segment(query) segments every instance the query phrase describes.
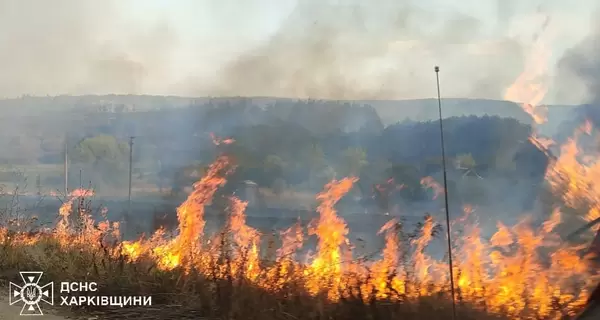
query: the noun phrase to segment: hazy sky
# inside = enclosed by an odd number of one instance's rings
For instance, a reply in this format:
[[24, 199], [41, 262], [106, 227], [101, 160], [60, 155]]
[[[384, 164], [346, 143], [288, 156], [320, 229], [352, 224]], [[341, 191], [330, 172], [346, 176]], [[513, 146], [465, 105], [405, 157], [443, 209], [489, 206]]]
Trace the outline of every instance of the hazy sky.
[[[563, 1], [473, 0], [348, 0], [344, 1], [286, 0], [128, 0], [119, 1], [39, 0], [0, 0], [0, 96], [119, 93], [193, 95], [266, 95], [321, 98], [412, 98], [431, 97], [435, 95], [433, 65], [441, 65], [444, 96], [456, 97], [501, 98], [507, 86], [534, 60], [532, 46], [536, 35], [551, 54], [544, 76], [554, 84], [555, 66], [566, 50], [576, 45], [591, 32], [590, 19], [597, 8], [596, 0]], [[545, 102], [577, 102], [580, 97], [562, 93], [559, 101], [551, 89]]]

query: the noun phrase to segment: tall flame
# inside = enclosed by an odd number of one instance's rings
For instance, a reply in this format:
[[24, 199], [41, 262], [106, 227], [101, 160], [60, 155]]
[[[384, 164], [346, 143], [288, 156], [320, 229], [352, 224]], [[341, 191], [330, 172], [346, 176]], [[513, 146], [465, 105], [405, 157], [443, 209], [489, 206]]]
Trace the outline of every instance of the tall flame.
[[[422, 296], [439, 296], [448, 293], [449, 283], [446, 260], [436, 260], [426, 250], [435, 237], [436, 221], [428, 215], [416, 235], [406, 235], [399, 220], [391, 219], [379, 231], [385, 239], [382, 257], [373, 261], [364, 261], [354, 256], [347, 237], [349, 230], [345, 220], [336, 213], [335, 204], [350, 191], [357, 179], [352, 177], [331, 181], [317, 197], [319, 217], [312, 222], [308, 232], [318, 239], [316, 256], [306, 265], [293, 257], [305, 240], [304, 231], [299, 222], [282, 233], [282, 244], [275, 260], [268, 263], [260, 259], [260, 233], [246, 223], [245, 211], [247, 203], [236, 198], [229, 198], [228, 221], [221, 236], [205, 237], [204, 210], [233, 169], [228, 157], [221, 154], [208, 169], [204, 177], [194, 185], [193, 191], [177, 210], [179, 224], [175, 236], [170, 237], [165, 229], [159, 229], [149, 238], [107, 247], [115, 256], [124, 255], [132, 262], [151, 263], [166, 271], [178, 268], [187, 273], [196, 272], [208, 277], [249, 281], [255, 286], [275, 292], [293, 283], [302, 285], [308, 294], [322, 296], [333, 302], [345, 298], [361, 296], [367, 301], [372, 295], [375, 299], [416, 302]], [[455, 281], [459, 300], [492, 313], [501, 313], [515, 319], [559, 319], [566, 315], [572, 315], [584, 304], [590, 287], [595, 281], [586, 259], [581, 257], [583, 247], [563, 243], [555, 230], [564, 216], [557, 208], [542, 226], [536, 226], [526, 218], [512, 228], [498, 221], [498, 231], [488, 240], [483, 237], [473, 208], [465, 205], [465, 215], [454, 221], [455, 233], [462, 229], [462, 236], [453, 238], [456, 250]], [[587, 123], [564, 147], [561, 155], [548, 170], [547, 179], [556, 190], [562, 190], [566, 204], [575, 206], [584, 199], [589, 217], [598, 215], [599, 199], [600, 164], [580, 155], [576, 142], [577, 135], [592, 133]], [[80, 190], [74, 192], [59, 211], [60, 219], [51, 234], [45, 235], [58, 241], [63, 249], [101, 250], [100, 246], [119, 226], [105, 221], [96, 224], [83, 205], [78, 206], [79, 224], [71, 223], [75, 200], [91, 194]], [[27, 247], [35, 245], [41, 236], [16, 233], [0, 227], [0, 241]], [[436, 189], [433, 179], [423, 179], [423, 185]]]

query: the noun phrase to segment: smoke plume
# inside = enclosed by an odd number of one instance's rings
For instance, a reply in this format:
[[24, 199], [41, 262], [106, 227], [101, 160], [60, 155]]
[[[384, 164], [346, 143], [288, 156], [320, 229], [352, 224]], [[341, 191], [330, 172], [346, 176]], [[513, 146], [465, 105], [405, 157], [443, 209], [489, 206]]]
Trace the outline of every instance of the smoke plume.
[[600, 123], [600, 58], [597, 53], [600, 52], [600, 23], [594, 22], [588, 35], [574, 47], [565, 52], [559, 61], [557, 67], [556, 85], [559, 99], [569, 100], [585, 104], [582, 108], [578, 108], [576, 112], [571, 117], [571, 122], [569, 128], [572, 132], [574, 126], [579, 126], [586, 119], [590, 121], [597, 127]]
[[[336, 99], [380, 99], [430, 97], [434, 64], [442, 64], [442, 76], [448, 75], [444, 90], [458, 96], [500, 98], [504, 89], [522, 69], [523, 53], [519, 44], [507, 37], [498, 37], [490, 40], [481, 32], [482, 22], [478, 18], [459, 12], [437, 12], [417, 6], [408, 0], [395, 1], [379, 0], [374, 2], [356, 1], [347, 1], [342, 4], [334, 4], [330, 1], [311, 1], [300, 2], [277, 32], [263, 44], [243, 54], [226, 66], [220, 74], [216, 87], [212, 91], [222, 95], [266, 95]], [[510, 9], [504, 6], [501, 19], [509, 19]], [[448, 81], [458, 77], [461, 81]]]
[[[437, 0], [422, 1], [410, 0], [339, 1], [333, 0], [283, 0], [275, 2], [262, 0], [233, 1], [229, 0], [164, 2], [160, 1], [68, 1], [0, 0], [0, 97], [15, 97], [23, 94], [44, 95], [75, 94], [168, 94], [198, 96], [270, 96], [341, 99], [403, 99], [433, 97], [433, 65], [440, 65], [444, 96], [479, 98], [502, 98], [504, 91], [523, 70], [527, 50], [523, 44], [532, 39], [518, 39], [520, 34], [530, 32], [531, 24], [515, 25], [519, 19], [526, 20], [536, 6], [513, 0], [465, 1], [472, 4], [451, 3]], [[554, 8], [550, 15], [561, 15], [564, 10]], [[570, 6], [580, 11], [585, 5]]]
[[10, 97], [23, 94], [43, 95], [72, 94], [140, 93], [156, 85], [152, 81], [163, 78], [167, 70], [170, 51], [176, 40], [175, 36], [166, 25], [160, 23], [136, 29], [125, 23], [114, 1], [71, 1], [67, 0], [47, 1], [15, 0], [0, 0], [0, 97]]
[[577, 45], [566, 52], [559, 62], [558, 66], [559, 76], [557, 79], [560, 84], [558, 88], [561, 94], [579, 97], [580, 102], [596, 103], [600, 103], [600, 58], [597, 53], [600, 51], [600, 23], [596, 23], [588, 36]]

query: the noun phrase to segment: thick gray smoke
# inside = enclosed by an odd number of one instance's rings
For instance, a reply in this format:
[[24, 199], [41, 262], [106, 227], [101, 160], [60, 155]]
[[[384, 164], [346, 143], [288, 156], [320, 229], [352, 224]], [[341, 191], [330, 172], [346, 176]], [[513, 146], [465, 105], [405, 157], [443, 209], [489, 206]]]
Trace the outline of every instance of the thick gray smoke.
[[578, 96], [580, 102], [595, 103], [600, 103], [600, 57], [597, 52], [600, 52], [600, 23], [596, 22], [587, 37], [577, 45], [566, 52], [559, 62], [558, 66], [559, 76], [556, 80], [559, 82], [558, 89], [562, 95], [571, 96]]
[[[597, 21], [592, 21], [588, 34], [576, 45], [570, 49], [562, 56], [557, 65], [557, 74], [555, 87], [558, 93], [558, 98], [566, 101], [570, 100], [580, 104], [584, 104], [584, 106], [578, 108], [563, 122], [559, 139], [571, 136], [576, 127], [580, 126], [585, 120], [589, 120], [596, 128], [600, 127], [600, 57], [597, 52], [600, 52], [600, 23]], [[594, 148], [593, 152], [596, 152], [597, 145], [592, 141], [589, 147]], [[600, 11], [596, 10], [596, 16]]]
[[[344, 99], [404, 99], [432, 97], [433, 65], [441, 65], [445, 96], [480, 98], [502, 98], [505, 88], [523, 71], [525, 51], [521, 44], [530, 40], [519, 39], [520, 35], [540, 27], [527, 22], [522, 25], [514, 21], [528, 20], [537, 5], [513, 0], [471, 1], [453, 3], [437, 0], [422, 1], [410, 0], [342, 1], [288, 0], [274, 3], [262, 0], [232, 1], [175, 2], [167, 4], [160, 1], [103, 1], [93, 2], [61, 0], [54, 1], [0, 0], [0, 97], [12, 97], [27, 94], [39, 95], [120, 93], [141, 94], [281, 96]], [[547, 9], [550, 16], [560, 16], [564, 10]], [[585, 5], [579, 3], [574, 7], [579, 13]]]
[[[415, 5], [416, 1], [402, 0], [354, 1], [301, 1], [271, 38], [254, 48], [251, 40], [246, 42], [242, 20], [247, 23], [270, 18], [265, 12], [266, 2], [252, 1], [244, 5], [212, 2], [202, 6], [190, 4], [189, 12], [198, 12], [198, 22], [201, 27], [202, 11], [209, 11], [221, 20], [236, 19], [236, 21], [207, 21], [223, 38], [219, 41], [207, 40], [201, 35], [196, 38], [187, 33], [186, 44], [182, 44], [181, 31], [173, 27], [176, 17], [166, 15], [164, 20], [142, 22], [131, 17], [144, 17], [146, 5], [135, 7], [134, 14], [122, 11], [124, 6], [113, 1], [90, 2], [62, 0], [54, 1], [0, 0], [0, 98], [24, 94], [45, 95], [69, 94], [142, 93], [161, 94], [278, 96], [330, 98], [409, 98], [431, 96], [431, 69], [434, 64], [442, 64], [444, 74], [460, 75], [461, 81], [448, 82], [445, 91], [457, 96], [500, 98], [503, 90], [522, 69], [522, 50], [517, 42], [506, 37], [489, 36], [480, 17], [470, 16], [458, 11], [434, 11], [435, 4]], [[204, 52], [226, 51], [235, 42], [239, 46], [224, 55], [235, 57], [218, 71], [219, 59], [205, 60]], [[501, 7], [497, 18], [508, 22], [513, 11], [510, 4]], [[184, 75], [174, 76], [173, 63], [190, 64]], [[229, 33], [224, 31], [229, 26], [242, 39], [232, 40]], [[231, 14], [242, 15], [239, 19]]]
[[[240, 56], [225, 67], [213, 92], [224, 95], [247, 95], [256, 96], [267, 95], [337, 99], [387, 99], [430, 96], [434, 64], [442, 64], [443, 74], [461, 77], [459, 81], [445, 81], [445, 91], [461, 96], [495, 98], [501, 98], [504, 90], [520, 72], [523, 66], [523, 53], [519, 43], [507, 37], [496, 37], [492, 40], [486, 39], [482, 21], [475, 17], [456, 11], [435, 12], [433, 6], [421, 7], [409, 0], [348, 1], [342, 2], [310, 0], [300, 2], [277, 32], [267, 42]], [[503, 21], [509, 20], [511, 13], [510, 4], [504, 4], [498, 18]]]
[[119, 93], [130, 94], [143, 93], [142, 88], [153, 87], [151, 81], [161, 78], [166, 71], [169, 54], [176, 38], [167, 26], [158, 23], [144, 29], [132, 29], [131, 25], [125, 25], [113, 1], [71, 1], [67, 0], [47, 1], [15, 0], [0, 0], [0, 97], [13, 97], [21, 94], [48, 95], [67, 94], [96, 94]]

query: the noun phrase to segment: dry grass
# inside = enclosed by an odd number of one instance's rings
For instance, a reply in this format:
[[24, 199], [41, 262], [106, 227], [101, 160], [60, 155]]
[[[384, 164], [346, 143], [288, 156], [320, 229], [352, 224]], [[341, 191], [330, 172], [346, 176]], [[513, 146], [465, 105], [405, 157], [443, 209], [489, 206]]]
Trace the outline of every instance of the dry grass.
[[[160, 270], [153, 259], [147, 258], [132, 262], [121, 254], [115, 254], [121, 244], [117, 241], [103, 241], [65, 246], [53, 234], [36, 231], [31, 220], [17, 210], [4, 211], [1, 227], [8, 231], [0, 242], [0, 280], [19, 282], [19, 271], [39, 270], [44, 272], [44, 281], [68, 281], [97, 282], [99, 291], [88, 293], [95, 296], [124, 296], [128, 295], [143, 296], [152, 296], [152, 306], [113, 309], [101, 306], [72, 307], [70, 311], [80, 315], [97, 316], [101, 319], [202, 319], [286, 320], [308, 319], [452, 319], [452, 309], [447, 295], [391, 302], [375, 298], [374, 293], [364, 292], [357, 288], [357, 294], [334, 303], [329, 301], [325, 296], [313, 296], [307, 293], [302, 278], [293, 278], [282, 288], [276, 292], [261, 289], [237, 274], [217, 275], [223, 264], [230, 265], [229, 253], [222, 249], [218, 256], [208, 267], [210, 272], [178, 268], [168, 271]], [[477, 311], [464, 304], [458, 304], [459, 319], [501, 319], [501, 317], [488, 315]], [[89, 211], [90, 203], [82, 200], [74, 210], [82, 210], [81, 204]], [[34, 243], [25, 243], [21, 239], [39, 237]], [[261, 263], [266, 266], [275, 263], [266, 258]], [[55, 302], [59, 304], [58, 289], [55, 287]]]
[[[452, 319], [451, 306], [446, 296], [424, 298], [409, 302], [393, 302], [371, 299], [366, 302], [358, 296], [331, 304], [325, 297], [314, 297], [306, 293], [301, 283], [292, 283], [276, 293], [265, 291], [242, 279], [231, 277], [222, 278], [201, 276], [199, 272], [186, 273], [181, 269], [162, 271], [150, 260], [128, 263], [126, 257], [111, 255], [108, 247], [98, 251], [87, 250], [83, 247], [64, 250], [55, 239], [45, 237], [34, 245], [28, 246], [5, 243], [0, 247], [0, 270], [5, 270], [0, 275], [5, 280], [18, 281], [18, 270], [44, 270], [46, 280], [61, 281], [78, 281], [97, 282], [99, 289], [92, 295], [152, 295], [153, 306], [132, 309], [80, 308], [71, 310], [80, 313], [102, 315], [102, 319], [125, 319], [134, 316], [139, 319], [180, 319], [189, 318], [266, 320], [289, 319]], [[473, 311], [465, 305], [459, 305], [459, 319], [501, 319]], [[218, 267], [215, 263], [215, 274]]]
[[[324, 295], [313, 296], [307, 292], [306, 278], [298, 275], [303, 273], [292, 269], [279, 276], [286, 279], [284, 286], [275, 290], [266, 290], [256, 285], [241, 273], [237, 273], [229, 267], [224, 275], [222, 267], [241, 262], [238, 257], [234, 262], [224, 244], [217, 251], [217, 257], [202, 265], [204, 270], [197, 270], [198, 266], [193, 264], [166, 271], [152, 257], [143, 257], [133, 262], [121, 253], [122, 242], [112, 240], [108, 231], [92, 242], [62, 241], [50, 233], [42, 233], [33, 228], [26, 215], [14, 210], [3, 213], [0, 226], [9, 232], [4, 236], [0, 235], [0, 280], [19, 281], [19, 271], [44, 271], [45, 281], [98, 282], [98, 291], [89, 293], [95, 296], [152, 296], [153, 306], [112, 309], [101, 306], [74, 307], [71, 311], [83, 315], [94, 315], [102, 319], [235, 319], [254, 320], [339, 319], [371, 319], [376, 320], [399, 319], [453, 319], [448, 291], [418, 298], [401, 296], [389, 281], [382, 290], [396, 293], [394, 301], [376, 297], [376, 292], [365, 292], [361, 284], [354, 281], [362, 277], [343, 277], [354, 282], [341, 286], [347, 290], [340, 301], [333, 302]], [[506, 315], [486, 313], [486, 307], [480, 305], [475, 308], [462, 300], [458, 290], [458, 319], [465, 320], [509, 319]], [[71, 218], [77, 220], [82, 211], [89, 212], [91, 207], [90, 201], [81, 200]], [[273, 257], [267, 255], [261, 262], [261, 270], [279, 266]], [[74, 221], [73, 239], [82, 238], [87, 231], [77, 227], [82, 221]], [[409, 283], [408, 286], [420, 291], [427, 284]], [[227, 239], [231, 231], [225, 227], [219, 239]], [[409, 270], [413, 261], [402, 260], [405, 270]], [[38, 237], [35, 242], [29, 244], [21, 239]], [[248, 261], [242, 258], [241, 264], [247, 265]], [[55, 292], [55, 300], [61, 301]], [[528, 319], [540, 318], [524, 316]]]

